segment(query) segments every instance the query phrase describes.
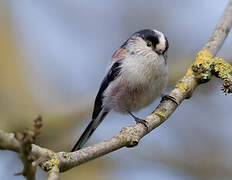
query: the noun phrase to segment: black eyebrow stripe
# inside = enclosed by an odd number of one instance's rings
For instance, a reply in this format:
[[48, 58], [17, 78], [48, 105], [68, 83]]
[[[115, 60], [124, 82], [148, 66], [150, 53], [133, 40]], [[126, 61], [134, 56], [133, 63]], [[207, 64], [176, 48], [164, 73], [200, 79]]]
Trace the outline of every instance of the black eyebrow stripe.
[[157, 33], [152, 30], [148, 29], [144, 29], [144, 30], [139, 31], [134, 34], [136, 34], [140, 37], [144, 39], [146, 41], [151, 41], [154, 48], [156, 48], [156, 45], [159, 44], [159, 35]]

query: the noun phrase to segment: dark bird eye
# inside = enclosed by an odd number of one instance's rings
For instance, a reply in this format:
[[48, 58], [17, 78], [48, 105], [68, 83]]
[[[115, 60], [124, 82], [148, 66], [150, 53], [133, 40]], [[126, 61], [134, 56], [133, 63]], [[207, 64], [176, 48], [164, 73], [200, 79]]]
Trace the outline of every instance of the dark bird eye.
[[152, 42], [151, 41], [147, 41], [147, 46], [150, 47], [152, 46]]

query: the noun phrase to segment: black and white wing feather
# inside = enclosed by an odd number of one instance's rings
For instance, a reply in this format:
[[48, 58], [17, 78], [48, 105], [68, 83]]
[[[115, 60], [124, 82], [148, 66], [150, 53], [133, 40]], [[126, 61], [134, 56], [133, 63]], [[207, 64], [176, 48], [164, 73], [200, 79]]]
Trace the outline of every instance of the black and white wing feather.
[[108, 112], [106, 109], [105, 111], [103, 105], [104, 93], [105, 91], [112, 81], [118, 77], [120, 73], [121, 67], [121, 61], [123, 60], [116, 60], [105, 77], [102, 82], [99, 90], [95, 100], [93, 113], [92, 116], [92, 120], [87, 127], [77, 142], [72, 150], [72, 152], [81, 149], [81, 148], [86, 142], [92, 134], [94, 131], [102, 121]]
[[107, 88], [112, 81], [119, 75], [121, 68], [121, 61], [123, 60], [119, 60], [114, 63], [109, 71], [105, 77], [102, 82], [99, 90], [95, 100], [93, 114], [92, 113], [92, 118], [93, 120], [97, 118], [100, 112], [102, 111], [103, 107], [103, 99], [104, 93]]

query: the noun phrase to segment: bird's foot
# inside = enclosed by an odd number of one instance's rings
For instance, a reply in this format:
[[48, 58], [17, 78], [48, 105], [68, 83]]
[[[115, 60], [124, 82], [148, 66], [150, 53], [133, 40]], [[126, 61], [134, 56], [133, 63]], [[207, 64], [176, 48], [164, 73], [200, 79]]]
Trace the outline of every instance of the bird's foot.
[[175, 98], [169, 95], [162, 95], [162, 98], [160, 102], [162, 102], [166, 100], [170, 100], [178, 106], [179, 105]]
[[138, 117], [134, 118], [136, 122], [136, 123], [140, 123], [144, 125], [148, 131], [147, 121], [143, 119], [137, 118]]
[[136, 123], [140, 123], [144, 125], [146, 128], [147, 131], [148, 129], [147, 121], [143, 119], [141, 119], [135, 116], [129, 111], [127, 112], [133, 117], [136, 122]]

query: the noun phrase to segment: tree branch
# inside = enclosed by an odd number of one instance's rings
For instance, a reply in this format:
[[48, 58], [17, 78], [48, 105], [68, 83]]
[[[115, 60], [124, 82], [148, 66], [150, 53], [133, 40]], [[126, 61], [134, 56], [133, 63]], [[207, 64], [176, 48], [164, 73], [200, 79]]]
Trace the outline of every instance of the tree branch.
[[48, 173], [48, 180], [59, 180], [59, 167], [53, 167]]
[[[142, 124], [136, 124], [136, 125], [123, 128], [119, 134], [109, 139], [99, 143], [95, 145], [90, 146], [73, 153], [60, 152], [56, 154], [57, 157], [60, 161], [60, 171], [65, 171], [71, 168], [93, 159], [121, 148], [126, 146], [129, 147], [138, 144], [139, 140], [148, 133], [160, 125], [174, 112], [177, 107], [176, 104], [169, 100], [161, 102], [158, 106], [146, 119], [148, 123], [148, 132]], [[203, 48], [208, 51], [209, 51], [214, 57], [222, 45], [231, 28], [232, 24], [232, 0], [230, 0], [224, 12], [209, 41]], [[171, 91], [170, 96], [174, 97], [179, 104], [186, 98], [190, 97], [195, 89], [200, 83], [196, 77], [192, 72], [192, 64], [185, 76], [177, 83], [176, 87]]]
[[[177, 107], [175, 103], [169, 100], [165, 100], [148, 116], [146, 118], [148, 129], [147, 131], [143, 124], [137, 124], [133, 126], [124, 127], [119, 134], [109, 139], [94, 145], [87, 147], [75, 152], [61, 152], [55, 153], [45, 148], [43, 148], [33, 144], [31, 150], [36, 160], [36, 158], [48, 156], [50, 159], [40, 163], [40, 166], [45, 170], [51, 173], [48, 178], [56, 177], [54, 179], [58, 179], [58, 172], [63, 172], [88, 161], [99, 157], [123, 147], [132, 147], [138, 144], [141, 138], [160, 125], [174, 112]], [[197, 86], [201, 83], [209, 81], [212, 75], [215, 75], [224, 80], [224, 88], [228, 88], [225, 92], [230, 88], [232, 83], [228, 83], [228, 79], [231, 80], [231, 75], [232, 70], [231, 65], [219, 58], [214, 58], [214, 57], [222, 45], [229, 32], [232, 25], [232, 0], [230, 0], [210, 39], [201, 52], [199, 52], [194, 63], [189, 68], [185, 75], [176, 85], [169, 95], [175, 98], [179, 105], [185, 99], [190, 97]], [[0, 131], [0, 149], [9, 149], [18, 152], [20, 151], [20, 146], [17, 140], [10, 134]]]

